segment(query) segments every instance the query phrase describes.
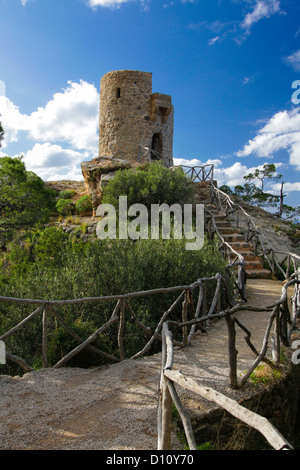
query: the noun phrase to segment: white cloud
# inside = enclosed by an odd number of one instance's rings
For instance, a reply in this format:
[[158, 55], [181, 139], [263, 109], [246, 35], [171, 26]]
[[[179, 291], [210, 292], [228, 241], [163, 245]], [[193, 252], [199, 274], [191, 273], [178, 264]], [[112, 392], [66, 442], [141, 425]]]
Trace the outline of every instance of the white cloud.
[[31, 150], [27, 151], [24, 157], [24, 161], [28, 170], [32, 170], [40, 168], [58, 168], [70, 166], [79, 164], [89, 156], [88, 152], [84, 153], [78, 152], [72, 149], [65, 149], [58, 145], [53, 145], [48, 142], [47, 143], [41, 144], [37, 143]]
[[285, 57], [285, 59], [284, 59], [287, 64], [292, 66], [295, 71], [300, 71], [300, 50], [298, 50], [290, 55], [290, 56]]
[[287, 111], [287, 110], [276, 113], [267, 123], [263, 128], [259, 130], [255, 138], [251, 140], [245, 145], [243, 149], [238, 151], [237, 156], [244, 157], [254, 154], [260, 157], [272, 157], [274, 153], [280, 150], [288, 150], [290, 157], [290, 164], [296, 167], [296, 169], [300, 171], [300, 109], [296, 108], [291, 111]]
[[0, 96], [5, 96], [6, 94], [6, 85], [4, 81], [2, 80], [0, 80]]
[[245, 76], [242, 82], [243, 85], [248, 85], [248, 84], [253, 82], [254, 81], [254, 77], [253, 75], [251, 76]]
[[203, 161], [198, 159], [194, 159], [174, 158], [174, 165], [180, 165], [193, 167], [197, 166], [201, 166], [215, 164], [213, 165], [218, 166], [222, 164], [222, 161], [218, 159], [209, 159], [205, 161]]
[[107, 7], [111, 8], [118, 7], [122, 4], [127, 3], [133, 0], [89, 0], [88, 4], [89, 4], [90, 7], [94, 9], [98, 7], [98, 6], [103, 7]]
[[[216, 166], [214, 174], [216, 179], [219, 187], [224, 184], [229, 185], [227, 186], [233, 187], [237, 185], [244, 185], [245, 181], [243, 177], [255, 171], [255, 169], [263, 169], [263, 167], [266, 162], [260, 165], [253, 167], [248, 167], [240, 162], [235, 162], [234, 164], [228, 167]], [[276, 165], [277, 169], [283, 165], [280, 161]]]
[[[183, 165], [193, 167], [195, 166], [214, 165], [214, 179], [217, 180], [218, 186], [219, 187], [226, 184], [231, 187], [238, 185], [243, 185], [245, 182], [243, 178], [246, 175], [252, 172], [253, 173], [256, 168], [263, 169], [263, 164], [259, 165], [255, 167], [248, 167], [240, 162], [236, 162], [232, 165], [227, 167], [223, 165], [222, 160], [218, 159], [209, 159], [205, 161], [198, 159], [192, 159], [190, 160], [178, 158], [174, 158], [174, 165]], [[276, 167], [277, 169], [284, 164], [280, 163], [276, 163]]]
[[240, 184], [244, 184], [243, 178], [246, 174], [250, 172], [245, 164], [244, 166], [239, 162], [235, 162], [232, 166], [225, 168], [216, 168], [214, 174], [215, 174], [215, 178], [218, 182], [219, 187], [225, 184], [229, 186], [233, 187]]
[[294, 143], [292, 146], [290, 154], [290, 164], [294, 166], [300, 171], [300, 138], [299, 141]]
[[98, 121], [99, 95], [95, 86], [84, 81], [78, 83], [68, 82], [68, 86], [61, 92], [54, 94], [52, 99], [44, 107], [40, 107], [29, 115], [22, 114], [19, 108], [8, 97], [0, 96], [1, 121], [5, 132], [3, 144], [3, 148], [7, 148], [9, 143], [18, 141], [24, 135], [35, 142], [33, 148], [25, 153], [24, 161], [27, 169], [34, 171], [42, 177], [48, 177], [51, 173], [56, 175], [58, 167], [61, 177], [74, 179], [74, 176], [82, 178], [80, 166], [81, 162], [92, 158], [97, 154], [98, 144]]
[[82, 173], [80, 167], [72, 165], [74, 166], [63, 167], [59, 168], [42, 168], [37, 171], [32, 170], [44, 181], [56, 181], [63, 180], [82, 181], [83, 177], [82, 178]]
[[[288, 183], [290, 182], [285, 182], [283, 188], [283, 192], [285, 193], [289, 193], [295, 191], [300, 191], [300, 182]], [[274, 191], [279, 192], [281, 188], [281, 183], [275, 183], [277, 184], [272, 184], [271, 186]]]
[[25, 153], [23, 159], [27, 170], [33, 171], [39, 175], [44, 180], [59, 180], [63, 179], [82, 180], [82, 175], [80, 163], [90, 157], [89, 152], [80, 152], [70, 149], [65, 149], [60, 146], [55, 144], [53, 145], [47, 142], [43, 144], [35, 144], [33, 148]]
[[18, 107], [8, 98], [4, 96], [0, 96], [0, 100], [1, 120], [3, 127], [5, 131], [4, 139], [1, 145], [5, 148], [8, 143], [17, 141], [18, 135], [19, 130], [25, 130], [27, 126], [25, 125], [26, 116], [21, 114]]
[[[95, 9], [98, 7], [114, 8], [119, 7], [124, 3], [128, 3], [135, 0], [86, 0], [88, 5], [89, 6], [93, 9]], [[22, 5], [24, 6], [31, 0], [21, 0]], [[141, 3], [144, 4], [146, 0], [141, 0]]]
[[93, 151], [97, 151], [98, 137], [98, 116], [99, 96], [95, 86], [81, 80], [80, 83], [75, 83], [69, 82], [68, 87], [61, 92], [54, 94], [53, 99], [48, 102], [44, 108], [40, 107], [29, 115], [22, 114], [19, 109], [9, 98], [0, 96], [0, 104], [2, 124], [5, 130], [5, 136], [4, 145], [17, 140], [19, 131], [25, 131], [28, 137], [36, 141], [66, 142], [76, 149], [83, 149]]
[[234, 20], [223, 22], [218, 20], [211, 22], [203, 21], [189, 25], [190, 29], [195, 29], [204, 28], [209, 30], [215, 35], [207, 43], [211, 46], [221, 43], [230, 37], [238, 44], [242, 44], [251, 32], [253, 26], [257, 23], [276, 14], [286, 14], [281, 8], [279, 0], [231, 0], [237, 3], [245, 4], [245, 8], [246, 12], [242, 12], [242, 20]]
[[208, 41], [208, 44], [211, 46], [215, 44], [216, 43], [221, 41], [221, 37], [219, 36], [217, 36], [213, 38]]
[[62, 92], [54, 94], [53, 99], [46, 104], [45, 108], [38, 108], [38, 110], [32, 113], [28, 120], [29, 122], [29, 131], [31, 136], [34, 140], [51, 141], [64, 141], [70, 143], [74, 148], [95, 150], [97, 147], [98, 105], [98, 93], [96, 89], [93, 85], [83, 81], [76, 83], [69, 82], [69, 87]]
[[255, 4], [251, 12], [247, 13], [243, 20], [241, 24], [241, 28], [245, 30], [246, 33], [249, 33], [253, 25], [257, 23], [264, 18], [268, 18], [273, 15], [277, 13], [282, 13], [279, 0], [255, 0]]

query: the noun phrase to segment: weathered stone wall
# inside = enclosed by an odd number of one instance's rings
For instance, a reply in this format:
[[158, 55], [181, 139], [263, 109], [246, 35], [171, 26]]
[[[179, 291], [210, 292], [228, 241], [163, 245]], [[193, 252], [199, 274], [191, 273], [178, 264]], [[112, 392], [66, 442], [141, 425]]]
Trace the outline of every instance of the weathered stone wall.
[[[166, 164], [170, 167], [173, 163], [173, 138], [174, 112], [170, 96], [152, 92], [152, 73], [128, 70], [111, 71], [102, 77], [100, 85], [99, 143], [99, 157], [107, 155], [135, 162], [146, 152], [140, 150], [140, 145], [151, 149], [154, 134], [158, 134], [160, 141], [159, 153], [166, 156]], [[151, 156], [147, 153], [143, 161], [151, 161]]]

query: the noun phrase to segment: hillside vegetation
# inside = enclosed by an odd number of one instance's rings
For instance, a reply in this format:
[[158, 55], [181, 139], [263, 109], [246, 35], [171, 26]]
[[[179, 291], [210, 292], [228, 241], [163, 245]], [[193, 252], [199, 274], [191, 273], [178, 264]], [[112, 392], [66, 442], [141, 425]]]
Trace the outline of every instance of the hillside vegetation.
[[[225, 263], [215, 242], [207, 239], [203, 248], [197, 251], [186, 251], [185, 246], [186, 240], [165, 239], [151, 240], [99, 240], [94, 231], [87, 231], [86, 227], [93, 221], [88, 209], [78, 210], [78, 201], [87, 201], [80, 185], [80, 195], [72, 184], [64, 187], [51, 184], [51, 190], [55, 195], [47, 221], [40, 219], [30, 228], [26, 225], [13, 231], [5, 240], [1, 253], [0, 290], [2, 296], [37, 299], [65, 299], [102, 296], [179, 285], [189, 284], [204, 276], [211, 276], [219, 272], [225, 276]], [[169, 204], [190, 199], [190, 185], [182, 171], [171, 172], [158, 166], [136, 172], [137, 180], [133, 173], [123, 174], [116, 178], [130, 178], [130, 183], [127, 187], [131, 192], [136, 188], [134, 201], [138, 201], [141, 178], [149, 189], [148, 200], [152, 200], [156, 190], [157, 197], [156, 201], [162, 203], [165, 195]], [[112, 302], [83, 304], [76, 307], [65, 307], [58, 310], [64, 321], [84, 340], [109, 319], [114, 307]], [[21, 357], [36, 368], [41, 367], [41, 343], [42, 331], [41, 318], [39, 317], [28, 323], [15, 335], [7, 339], [6, 346], [11, 353]], [[165, 294], [146, 297], [131, 302], [138, 319], [154, 329], [162, 314], [174, 300], [174, 296]], [[49, 325], [49, 366], [53, 365], [78, 344], [52, 319]], [[33, 311], [33, 306], [0, 302], [0, 335], [10, 329]], [[133, 323], [127, 322], [125, 332], [125, 352], [126, 358], [138, 351], [145, 343], [145, 334], [138, 331]], [[117, 324], [94, 343], [103, 351], [113, 354], [117, 351]], [[68, 364], [83, 367], [99, 365], [99, 357], [88, 351], [83, 351]], [[3, 374], [22, 373], [18, 367], [10, 363], [0, 368]], [[126, 196], [126, 186], [116, 185], [115, 193], [110, 187], [110, 197], [117, 197], [120, 189]], [[71, 210], [64, 213], [59, 214], [59, 201], [67, 201]], [[181, 304], [173, 314], [173, 318], [181, 318]], [[143, 202], [147, 203], [147, 193], [140, 192]], [[168, 180], [164, 178], [168, 171]], [[174, 187], [172, 192], [167, 188]]]

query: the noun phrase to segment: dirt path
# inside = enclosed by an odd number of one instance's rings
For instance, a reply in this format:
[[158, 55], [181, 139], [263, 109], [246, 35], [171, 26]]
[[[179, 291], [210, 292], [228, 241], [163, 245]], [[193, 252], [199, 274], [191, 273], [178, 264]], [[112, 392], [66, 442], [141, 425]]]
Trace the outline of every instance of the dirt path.
[[[0, 449], [44, 449], [153, 450], [157, 447], [157, 426], [156, 419], [158, 382], [160, 371], [160, 354], [154, 356], [135, 360], [127, 360], [119, 364], [86, 370], [76, 368], [48, 369], [25, 374], [22, 378], [18, 377], [0, 376]], [[221, 320], [211, 325], [205, 334], [198, 332], [190, 346], [184, 350], [176, 349], [174, 368], [180, 370], [194, 379], [237, 399], [248, 394], [248, 388], [241, 392], [233, 391], [228, 387], [227, 334], [225, 321]], [[269, 305], [280, 297], [282, 284], [278, 281], [264, 280], [250, 280], [247, 293], [249, 305]], [[269, 313], [240, 312], [239, 318], [253, 333], [253, 343], [260, 349]], [[242, 372], [252, 363], [253, 358], [246, 347], [242, 332], [237, 336], [239, 368]], [[199, 399], [192, 394], [179, 390], [185, 404], [194, 412], [212, 408], [212, 404]], [[174, 435], [172, 447], [180, 450], [180, 444]]]

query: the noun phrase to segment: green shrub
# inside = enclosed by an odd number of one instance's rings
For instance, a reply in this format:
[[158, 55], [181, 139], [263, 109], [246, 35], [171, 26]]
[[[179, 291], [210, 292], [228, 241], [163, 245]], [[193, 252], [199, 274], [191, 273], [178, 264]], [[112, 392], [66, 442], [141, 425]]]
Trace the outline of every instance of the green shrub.
[[59, 199], [71, 199], [76, 193], [76, 191], [74, 190], [70, 190], [66, 189], [68, 190], [63, 190], [59, 192]]
[[178, 167], [172, 170], [165, 168], [163, 164], [159, 162], [155, 162], [136, 169], [120, 170], [115, 174], [114, 178], [109, 181], [105, 187], [103, 193], [103, 203], [107, 203], [111, 204], [118, 209], [119, 200], [119, 196], [127, 196], [128, 206], [137, 203], [144, 204], [148, 209], [153, 204], [158, 204], [165, 203], [170, 205], [174, 203], [185, 203], [190, 202], [193, 190], [192, 184], [188, 179], [182, 169]]
[[[225, 263], [216, 245], [206, 240], [204, 247], [197, 251], [186, 251], [185, 240], [98, 240], [85, 242], [52, 227], [31, 234], [25, 234], [9, 247], [9, 251], [5, 255], [0, 273], [0, 288], [2, 296], [42, 299], [68, 299], [86, 297], [96, 297], [192, 283], [199, 278], [214, 275], [218, 272], [225, 274]], [[85, 303], [78, 305], [60, 306], [54, 307], [69, 327], [75, 330], [83, 340], [110, 318], [116, 303], [111, 301]], [[18, 334], [10, 337], [6, 347], [8, 351], [23, 358], [31, 365], [40, 366], [41, 348], [41, 315], [24, 325]], [[159, 294], [130, 299], [130, 305], [140, 321], [154, 329], [165, 310], [174, 302], [179, 293]], [[54, 365], [67, 352], [77, 345], [71, 337], [58, 328], [52, 316], [49, 316], [49, 330], [51, 350], [49, 354], [49, 366]], [[34, 310], [33, 306], [18, 304], [0, 303], [0, 335], [6, 332]], [[129, 357], [141, 349], [145, 344], [145, 334], [132, 322], [126, 321], [124, 344], [125, 356]], [[99, 348], [110, 354], [117, 354], [118, 349], [117, 338], [118, 325], [114, 324], [107, 331], [106, 335], [99, 337]], [[69, 365], [84, 367], [103, 363], [102, 359], [86, 351], [73, 359]], [[24, 372], [9, 362], [6, 366], [2, 365], [0, 373], [17, 375]], [[171, 319], [181, 319], [181, 303], [172, 312]], [[215, 286], [213, 282], [208, 285], [208, 298], [212, 299]], [[150, 353], [157, 352], [161, 347], [160, 343], [154, 343]], [[197, 301], [196, 290], [193, 296], [194, 305]]]
[[4, 245], [20, 230], [32, 227], [39, 223], [46, 223], [49, 219], [50, 214], [55, 205], [55, 191], [45, 188], [45, 183], [34, 173], [30, 171], [26, 171], [25, 165], [20, 158], [1, 157], [0, 160], [0, 223], [0, 243]]
[[69, 199], [59, 199], [56, 204], [56, 209], [59, 214], [63, 216], [71, 215], [74, 214], [75, 210], [75, 206], [73, 202]]
[[75, 207], [76, 214], [81, 215], [88, 215], [92, 213], [92, 203], [90, 195], [84, 195], [76, 202]]

